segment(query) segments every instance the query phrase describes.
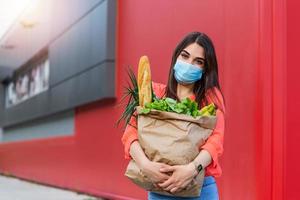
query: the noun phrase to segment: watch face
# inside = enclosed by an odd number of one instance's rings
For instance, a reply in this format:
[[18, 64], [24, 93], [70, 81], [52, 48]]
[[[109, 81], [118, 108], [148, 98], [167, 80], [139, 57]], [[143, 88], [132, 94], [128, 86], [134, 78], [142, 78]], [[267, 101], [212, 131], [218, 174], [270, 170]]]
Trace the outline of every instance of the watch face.
[[199, 165], [198, 165], [197, 169], [199, 173], [203, 168], [201, 164]]

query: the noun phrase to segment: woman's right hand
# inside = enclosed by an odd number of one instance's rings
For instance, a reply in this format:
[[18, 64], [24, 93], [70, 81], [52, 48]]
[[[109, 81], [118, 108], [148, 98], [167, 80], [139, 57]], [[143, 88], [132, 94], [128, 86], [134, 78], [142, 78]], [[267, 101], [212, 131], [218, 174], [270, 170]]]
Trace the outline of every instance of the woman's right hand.
[[154, 183], [161, 183], [168, 179], [170, 176], [165, 173], [160, 172], [160, 169], [163, 167], [168, 167], [169, 165], [162, 163], [155, 162], [148, 160], [142, 164], [140, 168], [141, 168], [142, 172]]
[[155, 184], [157, 183], [161, 183], [168, 179], [170, 176], [165, 173], [159, 171], [163, 167], [170, 167], [169, 165], [162, 163], [155, 162], [151, 161], [147, 158], [138, 141], [135, 141], [131, 144], [130, 149], [130, 154], [144, 174]]

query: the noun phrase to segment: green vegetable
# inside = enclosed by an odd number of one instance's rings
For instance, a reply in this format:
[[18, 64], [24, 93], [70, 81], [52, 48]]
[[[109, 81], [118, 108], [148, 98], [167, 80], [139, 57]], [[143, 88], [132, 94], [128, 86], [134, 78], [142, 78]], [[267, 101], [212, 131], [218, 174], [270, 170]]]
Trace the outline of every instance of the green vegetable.
[[200, 110], [198, 110], [198, 106], [197, 102], [190, 100], [192, 99], [186, 98], [181, 101], [182, 102], [177, 102], [177, 101], [171, 98], [167, 98], [159, 99], [155, 98], [152, 103], [147, 103], [143, 109], [141, 111], [142, 114], [148, 114], [152, 109], [156, 110], [179, 113], [180, 114], [184, 114], [195, 117], [200, 116], [212, 116], [216, 115], [216, 109], [213, 103], [209, 105], [204, 107]]
[[[214, 105], [215, 104], [211, 104], [202, 108], [201, 110], [198, 110], [198, 104], [194, 101], [188, 98], [184, 99], [180, 102], [178, 102], [172, 98], [168, 98], [158, 99], [154, 93], [151, 84], [152, 96], [152, 103], [146, 103], [144, 107], [141, 112], [143, 114], [148, 114], [152, 109], [156, 110], [179, 113], [180, 114], [184, 114], [195, 117], [200, 116], [207, 116], [216, 115], [216, 109]], [[118, 126], [121, 121], [125, 121], [125, 126], [129, 123], [132, 116], [138, 117], [134, 113], [139, 103], [138, 85], [136, 77], [132, 69], [130, 67], [127, 72], [130, 80], [127, 87], [125, 87], [125, 91], [120, 103], [121, 106], [123, 102], [127, 100], [124, 111], [121, 116], [117, 122]]]
[[128, 124], [135, 111], [136, 107], [140, 104], [139, 103], [138, 86], [136, 77], [132, 69], [130, 67], [127, 72], [128, 76], [129, 76], [130, 82], [128, 82], [128, 86], [124, 88], [125, 90], [123, 97], [122, 97], [120, 102], [119, 105], [122, 106], [124, 101], [127, 100], [127, 101], [124, 112], [122, 114], [120, 118], [118, 119], [117, 124], [118, 126], [120, 122], [124, 120], [125, 122], [125, 126]]
[[[137, 79], [132, 69], [129, 67], [127, 71], [127, 74], [130, 80], [128, 83], [128, 84], [125, 88], [124, 87], [125, 91], [119, 103], [119, 106], [124, 106], [125, 103], [125, 108], [120, 118], [118, 120], [116, 124], [117, 126], [123, 121], [125, 122], [125, 126], [129, 123], [132, 116], [136, 117], [138, 116], [133, 114], [136, 110], [136, 108], [139, 104], [139, 99], [138, 86]], [[158, 100], [156, 96], [153, 91], [152, 85], [151, 83], [152, 97], [152, 101]], [[144, 111], [145, 113], [143, 114], [146, 114], [150, 112], [150, 110], [146, 110]], [[123, 102], [127, 101], [126, 103]]]

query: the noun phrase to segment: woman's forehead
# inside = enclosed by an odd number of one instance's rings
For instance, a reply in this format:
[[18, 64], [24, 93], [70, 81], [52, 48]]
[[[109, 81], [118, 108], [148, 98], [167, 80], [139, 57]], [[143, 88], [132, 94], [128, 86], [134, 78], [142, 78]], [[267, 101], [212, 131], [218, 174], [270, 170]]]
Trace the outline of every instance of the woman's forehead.
[[184, 48], [183, 50], [187, 52], [192, 56], [194, 57], [198, 57], [205, 58], [205, 52], [203, 47], [196, 43], [193, 43], [189, 45]]

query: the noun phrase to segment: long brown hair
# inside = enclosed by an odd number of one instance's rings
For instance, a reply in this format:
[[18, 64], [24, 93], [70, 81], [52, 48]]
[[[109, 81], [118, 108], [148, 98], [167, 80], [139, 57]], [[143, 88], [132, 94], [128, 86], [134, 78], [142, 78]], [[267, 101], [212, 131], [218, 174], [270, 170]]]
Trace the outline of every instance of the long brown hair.
[[[218, 71], [218, 65], [215, 51], [214, 46], [210, 38], [206, 34], [199, 32], [191, 32], [183, 38], [181, 42], [177, 45], [173, 53], [171, 64], [169, 72], [169, 77], [167, 86], [166, 91], [166, 96], [174, 99], [179, 100], [177, 93], [177, 82], [174, 76], [174, 66], [178, 57], [184, 48], [193, 43], [197, 43], [199, 45], [204, 48], [205, 56], [204, 72], [201, 79], [194, 83], [194, 87], [193, 91], [196, 97], [196, 102], [199, 102], [199, 109], [210, 101], [207, 98], [207, 91], [212, 91], [211, 94], [214, 95], [210, 97], [214, 102], [218, 108], [224, 112], [222, 104], [222, 100], [224, 103], [224, 97], [221, 90], [219, 82]], [[219, 99], [215, 89], [218, 89], [221, 94], [223, 99]]]

